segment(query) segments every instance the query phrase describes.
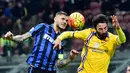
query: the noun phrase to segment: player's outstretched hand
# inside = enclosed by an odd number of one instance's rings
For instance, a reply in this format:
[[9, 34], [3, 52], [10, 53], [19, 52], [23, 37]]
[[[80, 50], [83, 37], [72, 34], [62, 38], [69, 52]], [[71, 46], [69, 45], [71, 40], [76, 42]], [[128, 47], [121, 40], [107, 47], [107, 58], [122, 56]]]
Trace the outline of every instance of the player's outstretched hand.
[[72, 49], [70, 52], [70, 59], [72, 60], [79, 54], [81, 53], [77, 51], [78, 50]]
[[54, 42], [53, 50], [54, 49], [61, 49], [61, 41], [58, 37]]
[[118, 16], [112, 15], [111, 18], [112, 18], [112, 22], [113, 26], [117, 29], [121, 28], [120, 27], [117, 17]]

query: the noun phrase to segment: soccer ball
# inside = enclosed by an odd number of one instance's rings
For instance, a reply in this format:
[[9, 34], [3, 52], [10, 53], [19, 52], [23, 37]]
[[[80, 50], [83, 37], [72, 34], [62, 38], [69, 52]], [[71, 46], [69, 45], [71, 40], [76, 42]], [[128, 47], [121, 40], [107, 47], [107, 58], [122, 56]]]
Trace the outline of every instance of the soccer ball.
[[73, 12], [75, 13], [71, 13], [68, 19], [68, 23], [71, 28], [75, 30], [82, 29], [85, 23], [85, 19], [83, 15], [82, 14], [78, 12]]

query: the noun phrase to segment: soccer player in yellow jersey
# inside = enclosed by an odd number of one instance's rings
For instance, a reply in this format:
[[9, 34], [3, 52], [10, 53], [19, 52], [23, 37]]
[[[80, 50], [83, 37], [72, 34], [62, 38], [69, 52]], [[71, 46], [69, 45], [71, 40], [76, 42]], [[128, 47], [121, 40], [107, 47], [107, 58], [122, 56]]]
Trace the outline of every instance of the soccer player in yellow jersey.
[[[121, 45], [123, 43], [125, 43], [126, 39], [125, 35], [120, 26], [118, 22], [118, 21], [117, 17], [113, 15], [112, 17], [111, 15], [112, 23], [117, 33], [117, 35], [113, 34], [109, 32], [108, 31], [108, 21], [105, 15], [101, 14], [98, 14], [100, 15], [96, 15], [92, 20], [92, 23], [94, 27], [95, 28], [90, 28], [79, 31], [68, 31], [64, 32], [59, 36], [58, 37], [55, 41], [54, 43], [55, 43], [54, 47], [56, 47], [60, 49], [61, 47], [61, 41], [68, 38], [78, 38], [83, 40], [84, 42], [84, 46], [82, 50], [81, 57], [81, 61], [80, 65], [78, 69], [78, 73], [108, 73], [108, 69], [110, 62], [111, 59], [116, 49], [116, 46]], [[72, 61], [68, 59], [63, 62], [64, 63], [66, 63]], [[71, 49], [71, 51], [75, 52], [74, 48], [72, 51]], [[73, 54], [74, 55], [76, 53], [73, 53]]]

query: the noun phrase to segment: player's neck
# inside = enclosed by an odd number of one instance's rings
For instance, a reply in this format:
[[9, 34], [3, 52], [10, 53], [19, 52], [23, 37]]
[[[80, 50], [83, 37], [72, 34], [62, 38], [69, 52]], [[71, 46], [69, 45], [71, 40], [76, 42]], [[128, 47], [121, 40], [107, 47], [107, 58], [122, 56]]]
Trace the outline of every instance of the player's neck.
[[60, 32], [60, 30], [56, 25], [54, 22], [54, 29], [56, 33], [56, 34]]

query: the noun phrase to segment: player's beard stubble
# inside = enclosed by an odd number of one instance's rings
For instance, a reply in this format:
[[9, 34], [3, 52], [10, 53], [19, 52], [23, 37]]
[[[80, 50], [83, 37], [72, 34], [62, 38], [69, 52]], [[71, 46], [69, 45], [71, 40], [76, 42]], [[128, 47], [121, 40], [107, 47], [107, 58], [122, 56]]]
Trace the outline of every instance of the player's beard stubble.
[[97, 37], [102, 40], [105, 40], [107, 36], [107, 32], [105, 33], [100, 34], [97, 30], [96, 35]]

